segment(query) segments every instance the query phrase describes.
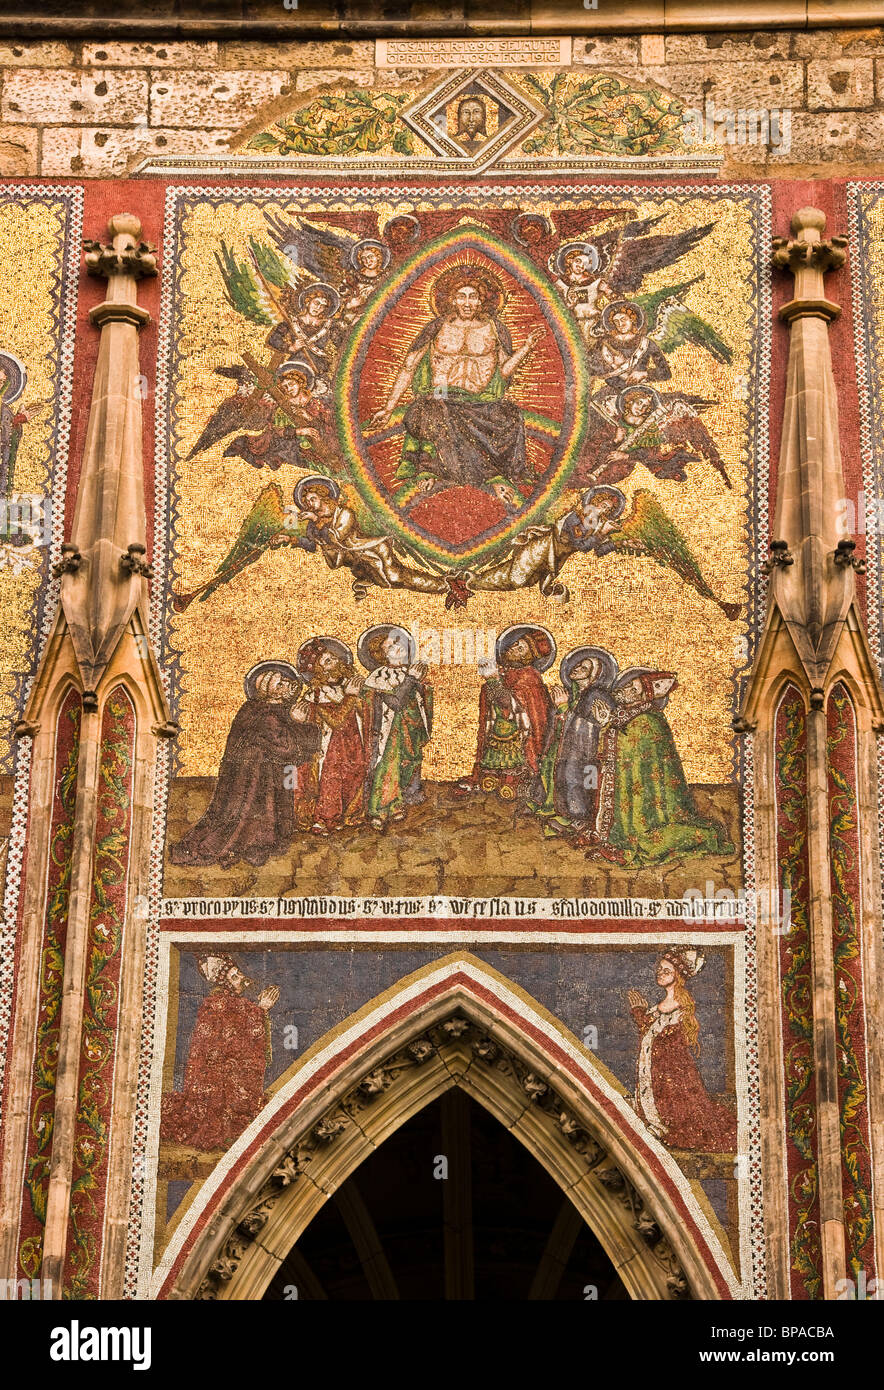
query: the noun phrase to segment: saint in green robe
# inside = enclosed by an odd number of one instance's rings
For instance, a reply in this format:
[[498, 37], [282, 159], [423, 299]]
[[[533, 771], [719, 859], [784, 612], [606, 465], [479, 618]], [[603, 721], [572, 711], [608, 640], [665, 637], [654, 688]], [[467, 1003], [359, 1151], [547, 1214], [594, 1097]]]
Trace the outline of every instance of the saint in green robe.
[[366, 680], [362, 694], [365, 737], [369, 755], [369, 767], [366, 786], [366, 814], [371, 821], [403, 817], [408, 807], [423, 801], [421, 774], [423, 750], [432, 730], [432, 688], [424, 685], [400, 667], [377, 667]]
[[686, 779], [668, 722], [660, 711], [652, 707], [634, 716], [614, 735], [613, 802], [605, 840], [623, 855], [623, 862], [632, 865], [654, 864], [685, 856], [733, 853], [734, 848], [723, 826], [700, 813]]

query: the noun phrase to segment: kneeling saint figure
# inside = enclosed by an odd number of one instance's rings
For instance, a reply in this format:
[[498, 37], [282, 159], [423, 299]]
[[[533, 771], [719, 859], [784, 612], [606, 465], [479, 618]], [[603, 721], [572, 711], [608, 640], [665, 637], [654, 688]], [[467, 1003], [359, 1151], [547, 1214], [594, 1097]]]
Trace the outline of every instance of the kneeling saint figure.
[[242, 860], [257, 867], [290, 848], [295, 832], [293, 770], [319, 750], [322, 731], [307, 722], [309, 710], [296, 702], [301, 686], [295, 668], [284, 662], [261, 662], [245, 678], [246, 701], [233, 719], [212, 800], [202, 819], [168, 852], [172, 863], [181, 866], [218, 864], [225, 869]]

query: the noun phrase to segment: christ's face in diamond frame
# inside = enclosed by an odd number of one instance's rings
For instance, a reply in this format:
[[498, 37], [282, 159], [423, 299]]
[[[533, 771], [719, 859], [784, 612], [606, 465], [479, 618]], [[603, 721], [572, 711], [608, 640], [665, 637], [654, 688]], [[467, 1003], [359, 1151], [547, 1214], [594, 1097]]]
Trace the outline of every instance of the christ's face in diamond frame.
[[486, 133], [486, 115], [484, 103], [479, 98], [467, 98], [460, 103], [457, 114], [458, 124], [458, 134], [466, 137], [467, 141], [475, 141]]

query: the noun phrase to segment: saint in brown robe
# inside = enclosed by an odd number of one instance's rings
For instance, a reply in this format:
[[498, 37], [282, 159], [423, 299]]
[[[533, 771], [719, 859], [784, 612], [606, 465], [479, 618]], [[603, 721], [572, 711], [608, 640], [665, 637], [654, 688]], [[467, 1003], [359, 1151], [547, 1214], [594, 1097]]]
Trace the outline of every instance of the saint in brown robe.
[[219, 864], [227, 868], [240, 860], [258, 866], [290, 848], [295, 832], [293, 783], [289, 769], [302, 764], [320, 749], [321, 731], [314, 725], [292, 721], [289, 703], [254, 698], [247, 700], [235, 716], [227, 741], [213, 798], [202, 820], [168, 853], [172, 863], [182, 866]]

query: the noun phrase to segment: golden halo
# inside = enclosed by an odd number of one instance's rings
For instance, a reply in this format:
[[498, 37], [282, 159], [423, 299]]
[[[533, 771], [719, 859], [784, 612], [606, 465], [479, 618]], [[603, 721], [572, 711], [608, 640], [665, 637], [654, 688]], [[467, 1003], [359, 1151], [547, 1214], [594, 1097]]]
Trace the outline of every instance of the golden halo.
[[443, 271], [434, 282], [430, 294], [430, 302], [434, 315], [443, 316], [448, 312], [457, 291], [467, 285], [473, 285], [479, 289], [484, 301], [483, 308], [490, 316], [499, 316], [506, 298], [502, 283], [496, 274], [484, 266], [469, 262], [462, 262]]

